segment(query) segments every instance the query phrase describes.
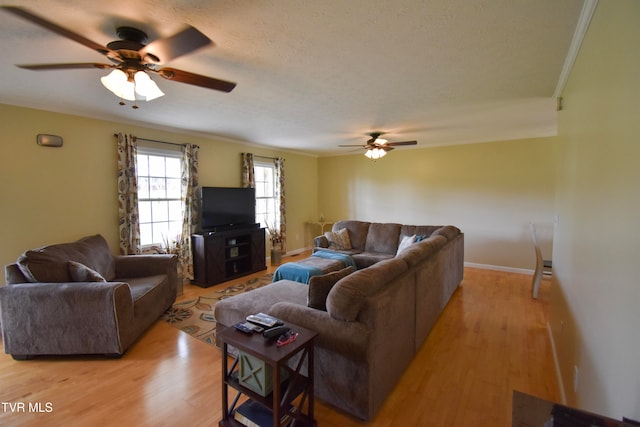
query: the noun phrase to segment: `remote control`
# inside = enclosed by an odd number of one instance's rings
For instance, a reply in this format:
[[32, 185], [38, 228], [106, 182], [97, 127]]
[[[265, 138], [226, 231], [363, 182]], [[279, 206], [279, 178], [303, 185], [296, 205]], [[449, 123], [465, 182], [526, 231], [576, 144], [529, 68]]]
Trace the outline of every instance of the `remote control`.
[[250, 315], [246, 317], [246, 320], [252, 323], [256, 324], [265, 328], [270, 328], [274, 326], [280, 325], [284, 324], [280, 320], [263, 313], [259, 313], [254, 315]]
[[265, 329], [264, 327], [257, 325], [247, 321], [245, 324], [246, 325], [251, 328], [254, 332], [258, 333], [262, 333]]
[[277, 326], [272, 328], [268, 329], [263, 332], [263, 337], [269, 339], [273, 339], [279, 337], [279, 336], [288, 332], [292, 329], [286, 326]]
[[247, 322], [241, 322], [237, 323], [233, 326], [239, 331], [248, 334], [252, 334], [254, 329], [248, 326], [247, 327]]

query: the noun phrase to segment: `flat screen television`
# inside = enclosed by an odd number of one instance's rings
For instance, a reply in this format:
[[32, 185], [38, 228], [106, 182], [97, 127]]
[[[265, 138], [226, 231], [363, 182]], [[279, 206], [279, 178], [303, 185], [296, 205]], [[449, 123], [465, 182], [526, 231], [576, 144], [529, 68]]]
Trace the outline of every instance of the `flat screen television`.
[[202, 231], [210, 231], [222, 228], [236, 228], [249, 227], [255, 225], [255, 189], [251, 188], [209, 187], [201, 187], [200, 227]]

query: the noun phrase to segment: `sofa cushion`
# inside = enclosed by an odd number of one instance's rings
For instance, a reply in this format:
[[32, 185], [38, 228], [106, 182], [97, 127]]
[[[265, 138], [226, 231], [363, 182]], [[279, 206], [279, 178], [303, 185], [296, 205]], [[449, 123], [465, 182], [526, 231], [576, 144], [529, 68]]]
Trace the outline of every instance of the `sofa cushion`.
[[365, 249], [365, 245], [370, 224], [369, 222], [360, 221], [356, 220], [344, 220], [338, 222], [333, 225], [332, 230], [335, 232], [341, 229], [345, 228], [349, 230], [349, 234], [352, 248], [356, 250], [362, 251]]
[[362, 269], [367, 268], [377, 263], [394, 257], [396, 253], [392, 254], [383, 253], [365, 252], [360, 253], [351, 255], [355, 262], [358, 269]]
[[400, 241], [400, 234], [401, 224], [389, 223], [372, 223], [369, 228], [365, 245], [365, 252], [383, 253], [386, 254], [395, 255]]
[[307, 306], [320, 310], [326, 311], [326, 300], [330, 291], [337, 282], [344, 277], [350, 274], [355, 270], [350, 265], [349, 267], [322, 275], [314, 276], [309, 280], [308, 288]]
[[156, 288], [164, 286], [168, 280], [167, 274], [159, 274], [143, 277], [117, 279], [120, 281], [128, 284], [131, 290], [131, 295], [134, 302], [136, 302], [143, 298]]
[[409, 269], [407, 264], [399, 258], [392, 258], [387, 260], [377, 263], [365, 269], [358, 270], [352, 274], [348, 275], [339, 281], [331, 290], [327, 298], [327, 310], [332, 318], [350, 322], [355, 321], [363, 306], [365, 298], [378, 292], [396, 277]]
[[112, 280], [115, 276], [115, 262], [104, 237], [100, 235], [96, 235], [83, 238], [75, 242], [58, 244], [27, 251], [19, 257], [17, 263], [25, 277], [31, 282], [67, 282], [72, 281], [68, 266], [68, 261], [76, 261], [96, 271], [108, 281]]
[[69, 273], [73, 282], [106, 282], [105, 278], [101, 274], [94, 270], [88, 267], [81, 263], [74, 261], [69, 261], [68, 263]]
[[346, 250], [352, 249], [352, 247], [349, 234], [349, 230], [345, 228], [337, 231], [338, 232], [325, 232], [325, 236], [329, 243], [329, 249]]

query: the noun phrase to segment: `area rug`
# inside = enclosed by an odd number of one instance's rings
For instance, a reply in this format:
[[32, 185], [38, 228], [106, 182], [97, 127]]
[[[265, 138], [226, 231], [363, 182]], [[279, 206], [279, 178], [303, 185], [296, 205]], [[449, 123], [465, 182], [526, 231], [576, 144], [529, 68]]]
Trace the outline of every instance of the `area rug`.
[[173, 326], [206, 343], [211, 345], [215, 345], [215, 331], [216, 321], [214, 315], [214, 307], [217, 301], [262, 287], [271, 283], [273, 277], [273, 273], [267, 273], [265, 275], [242, 282], [237, 283], [220, 290], [201, 296], [196, 299], [180, 302], [175, 304], [163, 314], [161, 318]]

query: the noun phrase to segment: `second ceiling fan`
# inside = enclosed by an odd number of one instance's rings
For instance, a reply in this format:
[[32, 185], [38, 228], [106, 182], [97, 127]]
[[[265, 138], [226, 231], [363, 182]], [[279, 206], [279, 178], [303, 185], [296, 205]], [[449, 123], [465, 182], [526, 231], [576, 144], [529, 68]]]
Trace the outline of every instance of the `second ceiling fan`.
[[375, 160], [385, 156], [387, 152], [393, 150], [397, 146], [402, 146], [417, 145], [417, 141], [411, 141], [389, 142], [385, 139], [379, 137], [385, 134], [382, 132], [369, 132], [370, 139], [364, 144], [353, 144], [339, 145], [339, 147], [360, 147], [365, 148], [365, 156], [371, 159]]

